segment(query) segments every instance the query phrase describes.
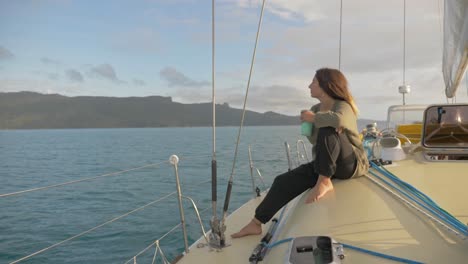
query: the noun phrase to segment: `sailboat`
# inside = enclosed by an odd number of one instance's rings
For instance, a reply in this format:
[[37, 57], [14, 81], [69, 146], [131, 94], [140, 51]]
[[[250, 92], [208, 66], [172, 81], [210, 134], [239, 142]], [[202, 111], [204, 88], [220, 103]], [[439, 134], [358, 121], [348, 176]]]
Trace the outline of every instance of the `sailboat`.
[[[200, 220], [202, 235], [192, 245], [188, 245], [180, 187], [178, 191], [181, 225], [184, 232], [184, 252], [171, 263], [392, 263], [396, 261], [406, 263], [468, 263], [468, 208], [466, 188], [468, 184], [468, 104], [427, 105], [403, 105], [388, 107], [387, 127], [379, 132], [372, 125], [362, 136], [371, 161], [371, 168], [368, 174], [354, 179], [334, 182], [334, 190], [319, 201], [309, 205], [304, 204], [306, 192], [290, 202], [264, 227], [261, 235], [230, 240], [230, 234], [237, 231], [252, 218], [255, 208], [262, 200], [266, 193], [259, 194], [227, 216], [229, 197], [225, 198], [224, 211], [220, 216], [216, 211], [216, 159], [212, 160], [213, 182], [213, 214], [210, 231], [206, 232]], [[464, 0], [445, 0], [444, 72], [446, 97], [454, 97], [464, 75], [468, 64], [468, 2]], [[164, 263], [168, 263], [158, 240], [147, 249], [154, 249], [153, 263], [158, 256]], [[87, 231], [11, 263], [20, 262], [95, 229]], [[171, 156], [170, 162], [177, 168], [178, 156]], [[139, 263], [139, 253], [126, 263]], [[227, 194], [233, 188], [231, 179]], [[406, 87], [402, 87], [401, 93], [407, 92]], [[114, 221], [117, 217], [101, 225]]]
[[[318, 202], [308, 206], [304, 202], [307, 191], [286, 205], [264, 229], [262, 235], [244, 237], [216, 245], [205, 236], [193, 243], [175, 263], [393, 263], [397, 262], [410, 263], [468, 263], [468, 208], [466, 188], [468, 184], [468, 104], [447, 104], [443, 105], [402, 105], [389, 107], [387, 121], [388, 127], [372, 138], [371, 142], [366, 142], [372, 167], [367, 175], [350, 180], [334, 182], [335, 191]], [[468, 66], [468, 2], [464, 0], [446, 0], [445, 4], [443, 72], [446, 86], [445, 90], [447, 98], [454, 97]], [[263, 195], [249, 201], [226, 218], [222, 238], [228, 240], [229, 235], [238, 230], [252, 218], [255, 207], [263, 200]]]

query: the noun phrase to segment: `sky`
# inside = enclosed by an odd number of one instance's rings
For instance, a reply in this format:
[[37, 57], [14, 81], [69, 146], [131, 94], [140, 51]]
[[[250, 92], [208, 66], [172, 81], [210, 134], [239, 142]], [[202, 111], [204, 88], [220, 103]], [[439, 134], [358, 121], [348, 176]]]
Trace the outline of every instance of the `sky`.
[[[161, 95], [172, 97], [173, 101], [185, 103], [210, 102], [212, 97], [212, 2], [208, 0], [116, 0], [112, 1], [78, 0], [0, 0], [0, 92], [30, 91], [71, 96], [109, 96], [120, 97]], [[341, 65], [339, 65], [340, 13], [340, 0], [267, 0], [255, 60], [247, 102], [248, 109], [260, 112], [272, 111], [290, 115], [298, 115], [301, 109], [306, 109], [319, 101], [310, 97], [308, 87], [316, 70], [323, 67], [340, 68], [348, 80], [350, 89], [360, 110], [360, 118], [385, 120], [388, 106], [402, 103], [402, 95], [398, 93], [398, 86], [403, 85], [403, 0], [359, 0], [343, 1]], [[229, 103], [230, 107], [242, 108], [245, 96], [261, 5], [260, 0], [217, 0], [215, 12], [215, 82], [217, 103]], [[406, 5], [406, 58], [405, 83], [411, 86], [411, 93], [405, 96], [408, 104], [446, 103], [442, 73], [442, 45], [443, 0], [407, 0]], [[457, 94], [456, 102], [468, 102], [468, 90], [465, 79]]]

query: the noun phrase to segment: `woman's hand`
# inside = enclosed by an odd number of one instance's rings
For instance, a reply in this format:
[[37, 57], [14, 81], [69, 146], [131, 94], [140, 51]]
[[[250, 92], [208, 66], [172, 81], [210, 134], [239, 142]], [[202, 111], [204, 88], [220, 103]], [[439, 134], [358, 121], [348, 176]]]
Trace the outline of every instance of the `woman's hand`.
[[302, 122], [308, 122], [313, 123], [315, 120], [315, 113], [309, 110], [302, 110], [301, 113], [300, 118]]

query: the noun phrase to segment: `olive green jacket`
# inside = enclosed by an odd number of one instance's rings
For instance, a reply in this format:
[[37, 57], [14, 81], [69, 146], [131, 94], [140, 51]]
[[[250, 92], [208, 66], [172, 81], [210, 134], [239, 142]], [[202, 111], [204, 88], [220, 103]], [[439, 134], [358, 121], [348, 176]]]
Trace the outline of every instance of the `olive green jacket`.
[[320, 110], [320, 103], [311, 107], [311, 111], [315, 112], [315, 119], [313, 129], [311, 135], [308, 139], [313, 146], [312, 152], [314, 157], [316, 156], [315, 145], [317, 138], [319, 128], [326, 127], [342, 128], [342, 133], [345, 133], [352, 145], [352, 147], [357, 158], [357, 164], [356, 169], [352, 177], [365, 175], [369, 168], [369, 163], [362, 144], [357, 126], [357, 117], [352, 108], [347, 102], [340, 100], [335, 100], [335, 103], [330, 111], [322, 112]]

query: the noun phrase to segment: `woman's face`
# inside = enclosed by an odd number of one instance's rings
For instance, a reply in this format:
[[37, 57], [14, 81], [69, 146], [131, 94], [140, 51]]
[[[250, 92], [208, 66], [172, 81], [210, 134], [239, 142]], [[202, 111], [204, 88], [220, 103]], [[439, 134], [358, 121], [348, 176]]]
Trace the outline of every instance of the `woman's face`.
[[316, 98], [317, 98], [323, 95], [324, 92], [323, 91], [321, 87], [320, 87], [318, 82], [315, 76], [312, 82], [309, 86], [311, 97]]

